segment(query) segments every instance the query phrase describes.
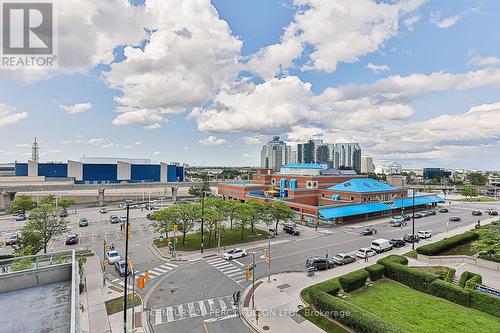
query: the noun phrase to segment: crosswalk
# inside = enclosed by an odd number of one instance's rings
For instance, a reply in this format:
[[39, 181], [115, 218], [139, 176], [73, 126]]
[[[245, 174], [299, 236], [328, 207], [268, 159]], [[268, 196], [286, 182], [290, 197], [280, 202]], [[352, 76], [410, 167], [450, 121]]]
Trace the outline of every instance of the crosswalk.
[[[154, 279], [178, 267], [178, 266], [179, 265], [167, 262], [159, 266], [148, 270], [149, 272], [149, 277], [150, 279]], [[124, 285], [124, 279], [122, 278], [116, 278], [111, 280], [113, 283], [118, 285], [122, 287], [123, 289]], [[139, 276], [145, 276], [145, 271], [140, 273], [136, 272], [135, 273], [135, 279], [138, 279]], [[127, 284], [127, 288], [131, 289], [132, 288], [130, 284]]]
[[167, 323], [198, 317], [207, 317], [207, 320], [213, 321], [232, 318], [237, 316], [237, 306], [233, 304], [232, 296], [225, 296], [221, 297], [213, 298], [189, 302], [156, 309], [152, 308], [150, 312], [151, 322], [154, 326]]
[[[244, 270], [236, 266], [232, 263], [219, 257], [207, 260], [206, 262], [218, 270], [238, 284], [242, 284], [247, 281], [245, 279], [245, 274]], [[232, 260], [236, 263], [240, 263], [237, 260]]]

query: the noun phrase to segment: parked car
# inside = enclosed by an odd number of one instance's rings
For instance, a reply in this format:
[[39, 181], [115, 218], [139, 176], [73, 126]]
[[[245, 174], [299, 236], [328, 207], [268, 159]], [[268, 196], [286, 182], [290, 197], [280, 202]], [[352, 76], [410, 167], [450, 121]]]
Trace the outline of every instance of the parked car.
[[223, 259], [228, 260], [234, 259], [246, 256], [247, 254], [247, 253], [246, 249], [237, 248], [233, 248], [235, 249], [232, 249], [223, 254]]
[[153, 210], [157, 209], [156, 204], [152, 203], [146, 203], [145, 205], [145, 209], [148, 210]]
[[394, 227], [399, 227], [406, 226], [407, 224], [407, 222], [402, 219], [398, 220], [400, 221], [391, 222], [391, 224], [390, 225]]
[[114, 224], [116, 223], [120, 223], [120, 221], [119, 217], [115, 215], [111, 215], [110, 218], [110, 223]]
[[388, 242], [394, 247], [400, 247], [405, 246], [406, 243], [405, 242], [403, 239], [392, 239]]
[[355, 251], [355, 255], [360, 258], [365, 258], [366, 253], [367, 254], [369, 258], [373, 256], [377, 254], [376, 253], [374, 250], [367, 248], [361, 248]]
[[311, 257], [307, 258], [306, 263], [306, 268], [308, 268], [312, 267], [316, 270], [323, 270], [334, 267], [334, 260], [325, 258], [324, 257], [314, 256], [315, 257]]
[[154, 213], [148, 213], [146, 216], [147, 219], [149, 220], [153, 220], [154, 218], [153, 219]]
[[498, 211], [494, 210], [492, 210], [489, 214], [489, 215], [494, 216], [498, 216], [499, 215]]
[[372, 240], [370, 248], [378, 253], [384, 252], [392, 249], [392, 245], [390, 244], [389, 240], [385, 239], [378, 239], [373, 241]]
[[125, 216], [121, 216], [120, 219], [121, 222], [126, 222], [127, 221], [127, 217]]
[[288, 224], [284, 224], [283, 227], [283, 231], [289, 234], [295, 235], [296, 236], [300, 235], [300, 231], [296, 226]]
[[87, 218], [81, 218], [79, 221], [79, 227], [87, 227], [89, 224], [89, 222]]
[[8, 236], [5, 241], [5, 245], [16, 245], [18, 240], [18, 234], [12, 234]]
[[449, 222], [450, 221], [454, 222], [461, 221], [461, 218], [456, 216], [453, 216], [449, 218]]
[[425, 217], [425, 214], [422, 212], [418, 212], [414, 214], [415, 218], [420, 218]]
[[377, 230], [373, 228], [365, 228], [361, 230], [361, 235], [365, 236], [372, 235], [373, 235], [377, 233]]
[[448, 213], [449, 210], [448, 209], [443, 207], [444, 208], [440, 208], [439, 211], [438, 209], [439, 213]]
[[401, 223], [405, 222], [403, 218], [401, 217], [395, 217], [391, 218], [390, 222], [388, 223], [392, 225], [396, 223]]
[[408, 243], [417, 243], [419, 242], [419, 238], [417, 234], [406, 234], [403, 238], [404, 241]]
[[[125, 276], [125, 271], [126, 265], [124, 260], [120, 260], [119, 262], [114, 263], [115, 269], [121, 277]], [[131, 269], [127, 270], [128, 275], [132, 274], [131, 273]]]
[[103, 207], [104, 208], [100, 208], [99, 211], [100, 214], [107, 214], [107, 209]]
[[65, 244], [67, 245], [71, 245], [78, 244], [79, 240], [78, 235], [76, 234], [70, 234], [66, 236]]
[[424, 239], [431, 238], [432, 234], [433, 233], [429, 230], [425, 231], [419, 231], [418, 230], [417, 235], [419, 239]]
[[16, 214], [15, 220], [18, 221], [25, 221], [27, 218], [25, 214], [18, 214], [17, 216]]
[[478, 210], [473, 210], [472, 213], [473, 216], [481, 216], [482, 214], [482, 212]]
[[22, 210], [18, 210], [13, 213], [13, 216], [16, 216], [21, 214], [25, 215], [25, 211], [23, 208]]
[[64, 209], [60, 211], [59, 216], [62, 218], [68, 217], [68, 211], [65, 209]]
[[337, 253], [333, 258], [333, 262], [338, 265], [343, 265], [354, 262], [356, 260], [354, 256], [349, 255], [342, 253]]
[[121, 258], [118, 252], [114, 250], [113, 250], [106, 252], [106, 259], [107, 259], [109, 264], [114, 264], [120, 261], [121, 259]]

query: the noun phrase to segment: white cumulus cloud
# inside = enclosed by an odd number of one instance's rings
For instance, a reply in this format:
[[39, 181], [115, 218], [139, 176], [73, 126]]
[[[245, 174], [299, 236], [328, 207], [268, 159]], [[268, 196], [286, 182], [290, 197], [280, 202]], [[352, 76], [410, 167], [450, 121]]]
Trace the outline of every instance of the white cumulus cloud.
[[226, 143], [227, 142], [225, 139], [216, 137], [217, 136], [208, 136], [207, 138], [199, 140], [198, 143], [204, 145], [221, 145]]
[[373, 73], [378, 74], [385, 71], [389, 71], [390, 69], [390, 67], [389, 66], [384, 64], [385, 65], [376, 65], [370, 62], [364, 67], [370, 69]]
[[88, 102], [84, 103], [79, 103], [71, 105], [64, 105], [60, 104], [59, 106], [60, 110], [68, 114], [75, 114], [85, 112], [91, 109], [92, 108], [92, 104]]
[[1, 127], [14, 124], [28, 117], [28, 113], [26, 112], [18, 112], [16, 107], [14, 107], [4, 103], [0, 103], [0, 127]]

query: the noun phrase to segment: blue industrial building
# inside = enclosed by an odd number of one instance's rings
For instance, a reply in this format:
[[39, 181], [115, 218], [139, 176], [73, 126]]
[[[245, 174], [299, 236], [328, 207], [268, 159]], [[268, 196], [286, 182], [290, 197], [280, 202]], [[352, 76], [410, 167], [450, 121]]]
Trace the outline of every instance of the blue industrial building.
[[31, 161], [27, 163], [15, 163], [15, 176], [42, 176], [48, 179], [61, 179], [65, 178], [74, 179], [75, 183], [80, 184], [97, 184], [120, 183], [170, 182], [180, 182], [184, 181], [184, 167], [176, 164], [168, 164], [164, 163], [156, 164], [137, 164], [126, 162], [117, 161], [116, 163], [87, 163], [72, 161], [65, 163], [39, 163]]

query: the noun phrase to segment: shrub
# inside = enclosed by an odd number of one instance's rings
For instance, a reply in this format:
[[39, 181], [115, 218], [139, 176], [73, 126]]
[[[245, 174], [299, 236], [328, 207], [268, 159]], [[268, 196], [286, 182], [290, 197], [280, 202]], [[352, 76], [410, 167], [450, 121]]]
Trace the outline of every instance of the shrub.
[[[467, 281], [465, 285], [465, 288], [475, 290], [477, 286], [477, 285], [482, 283], [482, 279], [481, 275], [477, 274], [476, 274], [468, 280]], [[499, 310], [500, 312], [500, 309]]]
[[447, 300], [464, 306], [469, 306], [469, 292], [457, 286], [447, 282], [445, 282], [439, 279], [435, 279], [429, 286], [428, 293], [430, 294]]
[[357, 332], [362, 333], [399, 333], [404, 331], [401, 329], [385, 321], [373, 314], [339, 298], [334, 296], [331, 296], [317, 289], [313, 289], [310, 293], [311, 298], [314, 305], [325, 314], [326, 313], [332, 318], [350, 327]]
[[385, 275], [389, 278], [399, 282], [419, 291], [428, 292], [429, 286], [437, 277], [430, 273], [417, 269], [404, 266], [408, 263], [407, 259], [401, 256], [393, 255], [381, 259], [377, 262], [385, 267]]
[[371, 281], [375, 281], [383, 277], [384, 271], [385, 269], [383, 265], [378, 264], [374, 264], [365, 268], [369, 275], [369, 277]]
[[473, 290], [469, 290], [470, 298], [470, 307], [478, 310], [495, 316], [500, 317], [500, 298], [494, 297], [484, 293]]
[[419, 247], [416, 249], [417, 253], [422, 255], [433, 256], [438, 255], [443, 252], [454, 247], [470, 242], [479, 238], [479, 234], [472, 231], [470, 231], [465, 233], [453, 236], [449, 238], [430, 244]]
[[369, 275], [367, 271], [364, 269], [360, 269], [356, 271], [354, 271], [339, 277], [339, 281], [342, 288], [345, 292], [350, 292], [355, 290], [365, 285], [366, 282]]
[[454, 275], [455, 277], [456, 270], [452, 268], [450, 268], [444, 277], [444, 281], [450, 283], [452, 283], [453, 279]]
[[[477, 275], [479, 276], [479, 283], [483, 282], [482, 281], [481, 275], [467, 271], [464, 271], [461, 276], [458, 285], [463, 288], [466, 286], [467, 281]], [[476, 278], [475, 282], [477, 280]]]
[[314, 289], [322, 291], [330, 295], [335, 296], [339, 293], [340, 289], [340, 285], [339, 280], [338, 278], [335, 278], [328, 280], [321, 283], [310, 286], [306, 288], [301, 291], [301, 295], [304, 301], [309, 304], [311, 303], [311, 300], [309, 295], [310, 291]]

